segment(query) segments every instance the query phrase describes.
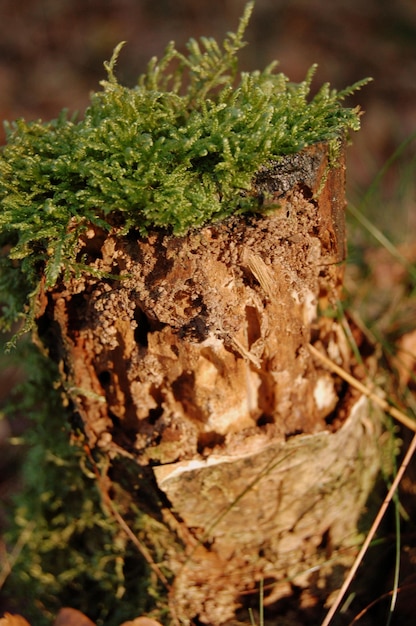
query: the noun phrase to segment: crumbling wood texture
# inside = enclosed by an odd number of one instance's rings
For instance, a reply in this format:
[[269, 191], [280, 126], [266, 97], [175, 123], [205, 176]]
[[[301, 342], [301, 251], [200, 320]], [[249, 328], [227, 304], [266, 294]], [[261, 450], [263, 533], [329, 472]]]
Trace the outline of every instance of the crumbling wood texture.
[[[335, 308], [342, 286], [345, 251], [344, 208], [345, 159], [342, 151], [335, 163], [330, 163], [328, 145], [322, 144], [264, 166], [254, 181], [252, 193], [261, 198], [267, 211], [261, 215], [239, 216], [178, 237], [156, 230], [143, 237], [134, 232], [122, 236], [117, 225], [110, 234], [91, 228], [80, 243], [79, 257], [94, 271], [62, 282], [40, 298], [38, 324], [40, 338], [58, 362], [91, 448], [98, 448], [113, 459], [124, 454], [152, 473], [152, 488], [172, 506], [159, 511], [175, 538], [165, 560], [174, 577], [170, 600], [185, 623], [197, 617], [203, 623], [220, 624], [234, 615], [243, 595], [261, 579], [273, 583], [269, 602], [289, 592], [291, 582], [306, 589], [311, 585], [311, 569], [321, 565], [332, 551], [349, 544], [378, 467], [377, 441], [378, 421], [366, 399], [355, 396], [336, 378], [314, 361], [307, 345], [312, 342], [348, 371], [352, 368], [351, 355], [340, 324], [328, 311]], [[331, 579], [333, 569], [327, 565], [314, 574], [314, 585], [328, 592], [340, 582]]]

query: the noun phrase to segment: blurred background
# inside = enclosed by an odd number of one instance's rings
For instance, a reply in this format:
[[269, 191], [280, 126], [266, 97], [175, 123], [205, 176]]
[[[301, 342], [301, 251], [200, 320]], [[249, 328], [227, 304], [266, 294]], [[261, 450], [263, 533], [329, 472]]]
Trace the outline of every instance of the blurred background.
[[[355, 135], [348, 151], [347, 190], [348, 201], [361, 207], [374, 225], [387, 235], [412, 264], [416, 262], [416, 0], [257, 0], [246, 36], [247, 46], [241, 53], [240, 70], [262, 69], [273, 60], [279, 60], [279, 69], [295, 82], [302, 81], [313, 62], [319, 64], [312, 89], [327, 81], [338, 90], [368, 76], [375, 79], [348, 102], [349, 106], [360, 105], [364, 112], [361, 131]], [[190, 37], [211, 36], [221, 42], [228, 30], [235, 31], [247, 0], [0, 0], [0, 120], [33, 119], [51, 120], [64, 108], [82, 115], [89, 102], [90, 93], [100, 89], [99, 81], [105, 77], [103, 62], [109, 59], [115, 46], [121, 41], [127, 41], [116, 66], [120, 82], [132, 87], [152, 56], [161, 56], [168, 42], [173, 39], [181, 51]], [[384, 321], [380, 333], [403, 335], [414, 325], [416, 306], [400, 265], [398, 271], [384, 251], [374, 253], [368, 246], [368, 240], [352, 228], [348, 235], [354, 244], [350, 264], [365, 262], [368, 281], [363, 282], [361, 273], [350, 272], [350, 284], [354, 283], [355, 292], [354, 309], [364, 308], [371, 318]], [[28, 423], [23, 416], [12, 424], [0, 419], [0, 532], [4, 525], [9, 498], [19, 487], [20, 454], [5, 444], [9, 436], [19, 436]], [[9, 391], [22, 377], [21, 365], [13, 363], [13, 356], [0, 353], [0, 415]], [[6, 141], [0, 124], [0, 146]], [[416, 469], [410, 491], [416, 488]], [[406, 324], [396, 322], [403, 319], [404, 307]], [[0, 538], [0, 556], [4, 548]], [[392, 310], [391, 301], [398, 303]]]
[[[103, 61], [109, 59], [116, 44], [123, 40], [128, 41], [118, 62], [118, 75], [121, 82], [132, 87], [153, 55], [160, 56], [171, 39], [183, 50], [189, 37], [212, 36], [221, 41], [228, 30], [235, 30], [245, 5], [246, 0], [18, 0], [0, 0], [0, 120], [21, 118], [46, 120], [55, 118], [63, 107], [82, 113], [89, 101], [89, 92], [99, 89], [99, 80], [105, 77]], [[246, 38], [248, 45], [241, 55], [241, 70], [263, 69], [272, 60], [279, 60], [281, 70], [293, 81], [301, 81], [312, 63], [320, 64], [314, 83], [315, 88], [328, 80], [334, 88], [341, 89], [364, 77], [371, 76], [375, 81], [355, 95], [351, 105], [360, 104], [366, 113], [362, 121], [362, 132], [354, 136], [354, 145], [349, 152], [349, 191], [355, 194], [366, 188], [387, 158], [416, 128], [416, 2], [411, 0], [288, 0], [257, 0]], [[416, 227], [416, 217], [405, 216]], [[1, 128], [0, 143], [4, 143], [4, 134]]]

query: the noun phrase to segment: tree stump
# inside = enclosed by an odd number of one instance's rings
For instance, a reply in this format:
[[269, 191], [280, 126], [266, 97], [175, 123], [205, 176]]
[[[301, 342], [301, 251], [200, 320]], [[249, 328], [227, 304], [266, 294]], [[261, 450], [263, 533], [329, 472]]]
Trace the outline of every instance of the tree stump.
[[[39, 298], [38, 336], [58, 363], [90, 448], [109, 456], [115, 466], [123, 455], [135, 462], [138, 471], [130, 490], [131, 503], [152, 508], [173, 539], [163, 562], [173, 579], [169, 601], [183, 623], [221, 624], [234, 616], [243, 596], [263, 580], [267, 584], [266, 604], [290, 593], [292, 586], [326, 596], [341, 583], [335, 572], [350, 564], [352, 555], [335, 558], [337, 549], [353, 545], [359, 519], [378, 470], [379, 417], [366, 398], [360, 397], [313, 359], [307, 344], [312, 343], [349, 372], [354, 363], [340, 323], [329, 313], [341, 296], [345, 250], [345, 170], [343, 149], [333, 164], [327, 144], [319, 144], [264, 166], [253, 182], [253, 193], [264, 201], [262, 215], [237, 216], [179, 237], [157, 229], [143, 237], [136, 232], [123, 233], [117, 223], [109, 234], [92, 227], [79, 245], [79, 258], [90, 265], [91, 272], [62, 281]], [[332, 553], [333, 565], [324, 564]]]

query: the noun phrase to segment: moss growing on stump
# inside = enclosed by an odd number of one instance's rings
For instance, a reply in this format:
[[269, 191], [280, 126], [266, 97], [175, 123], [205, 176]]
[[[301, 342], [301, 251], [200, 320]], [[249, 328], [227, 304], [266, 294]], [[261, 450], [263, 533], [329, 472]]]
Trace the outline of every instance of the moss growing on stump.
[[[132, 523], [137, 506], [158, 520], [159, 535], [146, 537], [170, 586], [169, 607], [180, 623], [220, 624], [233, 617], [245, 594], [263, 579], [270, 583], [269, 603], [290, 592], [290, 581], [308, 594], [309, 574], [300, 574], [322, 565], [328, 546], [348, 547], [378, 468], [377, 444], [378, 422], [365, 399], [357, 397], [313, 360], [307, 345], [312, 341], [348, 370], [354, 363], [339, 322], [324, 313], [340, 298], [345, 252], [344, 208], [345, 178], [344, 150], [347, 131], [359, 129], [359, 110], [342, 108], [342, 100], [358, 86], [338, 93], [326, 86], [309, 99], [312, 72], [297, 86], [270, 68], [237, 77], [236, 57], [252, 7], [249, 3], [236, 34], [230, 34], [220, 48], [214, 40], [190, 41], [187, 57], [170, 45], [161, 61], [153, 60], [133, 90], [119, 85], [113, 72], [119, 48], [107, 66], [108, 76], [80, 122], [64, 116], [50, 124], [17, 122], [11, 129], [0, 159], [1, 239], [11, 244], [3, 258], [4, 326], [21, 313], [26, 315], [26, 328], [35, 322], [37, 337], [56, 363], [90, 449], [106, 472], [98, 484], [108, 507], [111, 494], [124, 518]], [[336, 566], [346, 566], [348, 559], [334, 559], [333, 568], [322, 569], [315, 584], [328, 594], [339, 582], [332, 579]], [[9, 282], [18, 275], [20, 288], [13, 293]]]
[[[264, 195], [252, 194], [253, 181], [260, 170], [270, 162], [322, 141], [328, 142], [335, 154], [349, 130], [359, 130], [360, 108], [351, 109], [342, 107], [343, 100], [367, 81], [338, 92], [325, 84], [313, 98], [308, 97], [315, 66], [302, 83], [293, 84], [282, 74], [275, 73], [275, 63], [263, 71], [237, 74], [237, 53], [244, 46], [243, 37], [254, 3], [248, 3], [236, 34], [230, 33], [221, 46], [209, 38], [188, 42], [188, 55], [180, 54], [171, 43], [161, 60], [152, 59], [146, 74], [140, 76], [136, 88], [127, 88], [117, 82], [114, 71], [121, 44], [106, 67], [109, 77], [102, 83], [103, 91], [93, 94], [91, 104], [80, 121], [69, 119], [64, 111], [59, 119], [44, 123], [19, 121], [7, 126], [7, 143], [0, 156], [1, 241], [12, 246], [7, 258], [15, 260], [22, 275], [20, 289], [14, 290], [7, 283], [2, 290], [9, 305], [1, 319], [5, 325], [21, 312], [26, 299], [33, 314], [33, 291], [39, 291], [43, 276], [46, 288], [53, 286], [61, 275], [87, 270], [79, 253], [78, 241], [93, 225], [110, 232], [115, 224], [123, 226], [124, 233], [136, 228], [143, 234], [156, 226], [179, 235], [210, 222], [220, 221], [231, 215], [264, 211]], [[5, 261], [2, 274], [8, 276], [12, 271]]]

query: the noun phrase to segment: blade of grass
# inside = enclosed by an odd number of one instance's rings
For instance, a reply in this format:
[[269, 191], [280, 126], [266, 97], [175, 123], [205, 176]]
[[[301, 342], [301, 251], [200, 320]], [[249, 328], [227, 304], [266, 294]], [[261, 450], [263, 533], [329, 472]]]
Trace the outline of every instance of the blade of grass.
[[[348, 626], [352, 626], [361, 620], [363, 616], [367, 614], [369, 610], [376, 606], [379, 603], [393, 594], [393, 591], [388, 591], [380, 596], [360, 611], [348, 625]], [[407, 591], [416, 589], [416, 583], [410, 583], [399, 587], [398, 592]]]
[[398, 494], [396, 490], [393, 497], [395, 506], [395, 531], [396, 529], [395, 537], [396, 541], [395, 550], [396, 550], [395, 557], [395, 561], [393, 585], [392, 593], [388, 617], [386, 624], [386, 626], [390, 626], [397, 600], [399, 582], [400, 566], [400, 548], [401, 540], [400, 517], [400, 510]]
[[349, 573], [341, 588], [335, 601], [331, 607], [321, 625], [322, 626], [329, 626], [333, 618], [341, 603], [343, 598], [355, 575], [372, 540], [388, 507], [389, 504], [392, 499], [408, 465], [416, 450], [416, 433], [413, 437], [407, 452], [403, 461], [380, 509], [365, 540]]
[[395, 258], [399, 261], [406, 270], [411, 278], [416, 284], [416, 270], [410, 262], [402, 255], [394, 244], [364, 215], [360, 209], [351, 204], [348, 205], [348, 210], [355, 218], [378, 242]]
[[[259, 626], [264, 626], [264, 582], [261, 578], [259, 589], [259, 617], [260, 621]], [[252, 626], [257, 626], [254, 617], [253, 611], [250, 607], [247, 612], [249, 612], [250, 624]]]
[[264, 626], [264, 586], [263, 588], [264, 583], [263, 579], [261, 579], [260, 584], [260, 605], [259, 609], [260, 613], [260, 626]]
[[7, 555], [5, 551], [3, 558], [2, 559], [2, 565], [0, 571], [0, 590], [1, 590], [5, 582], [12, 571], [14, 563], [16, 562], [23, 548], [30, 538], [30, 536], [35, 526], [35, 522], [30, 522], [23, 530], [10, 555]]
[[313, 355], [332, 371], [338, 375], [352, 386], [368, 397], [384, 411], [388, 413], [398, 421], [414, 432], [416, 432], [416, 421], [395, 407], [391, 406], [387, 401], [379, 396], [373, 391], [371, 390], [319, 351], [311, 344], [309, 344], [309, 348]]
[[416, 270], [398, 250], [394, 245], [364, 214], [386, 174], [391, 167], [403, 154], [407, 148], [416, 138], [416, 130], [397, 147], [397, 148], [385, 162], [377, 174], [361, 200], [358, 207], [348, 203], [347, 209], [362, 226], [369, 232], [371, 236], [383, 246], [387, 250], [404, 266], [412, 280], [416, 282]]
[[416, 131], [414, 131], [401, 143], [385, 162], [378, 172], [370, 186], [369, 186], [360, 203], [361, 210], [364, 210], [369, 203], [372, 197], [375, 193], [381, 182], [385, 177], [386, 173], [392, 165], [396, 162], [406, 149], [416, 138]]

